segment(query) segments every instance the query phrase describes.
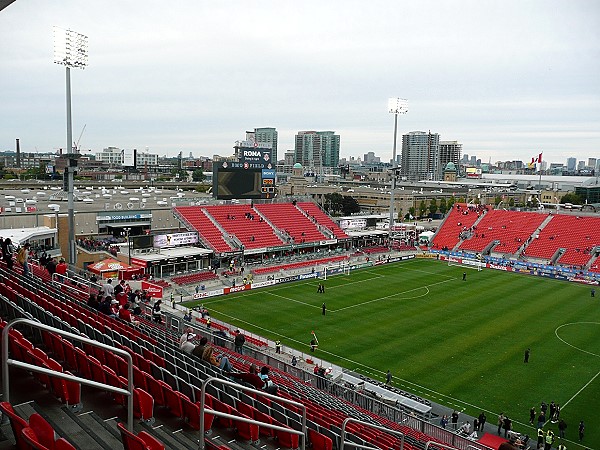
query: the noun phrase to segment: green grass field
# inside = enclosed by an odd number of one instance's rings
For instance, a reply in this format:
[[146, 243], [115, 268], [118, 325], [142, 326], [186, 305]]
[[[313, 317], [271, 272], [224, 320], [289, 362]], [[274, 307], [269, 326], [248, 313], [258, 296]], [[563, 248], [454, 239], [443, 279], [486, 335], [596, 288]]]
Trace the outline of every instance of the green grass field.
[[[535, 436], [535, 431], [529, 424], [529, 409], [534, 405], [538, 413], [541, 401], [559, 403], [562, 408], [561, 416], [568, 424], [566, 437], [569, 450], [578, 448], [577, 425], [582, 418], [586, 424], [585, 447], [600, 449], [600, 430], [595, 415], [600, 404], [600, 296], [591, 299], [589, 286], [491, 270], [467, 270], [467, 281], [462, 281], [463, 268], [432, 260], [416, 259], [410, 261], [358, 270], [351, 274], [334, 276], [325, 281], [326, 294], [317, 294], [318, 280], [310, 280], [203, 300], [214, 317], [307, 353], [312, 329], [317, 334], [320, 345], [314, 356], [382, 380], [388, 368], [392, 371], [395, 385], [471, 415], [477, 415], [484, 409], [489, 422], [495, 422], [498, 414], [503, 411], [512, 418], [516, 430]], [[532, 351], [529, 364], [523, 362], [524, 350], [529, 347]], [[320, 314], [323, 301], [327, 306], [327, 316]]]

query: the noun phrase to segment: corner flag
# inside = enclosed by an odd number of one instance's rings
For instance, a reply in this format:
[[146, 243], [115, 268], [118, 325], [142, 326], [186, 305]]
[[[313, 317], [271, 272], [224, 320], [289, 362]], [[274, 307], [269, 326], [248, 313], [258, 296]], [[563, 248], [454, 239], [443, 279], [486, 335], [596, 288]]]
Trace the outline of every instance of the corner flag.
[[314, 331], [311, 331], [311, 334], [314, 339], [315, 340], [317, 345], [319, 344], [318, 338], [317, 337]]

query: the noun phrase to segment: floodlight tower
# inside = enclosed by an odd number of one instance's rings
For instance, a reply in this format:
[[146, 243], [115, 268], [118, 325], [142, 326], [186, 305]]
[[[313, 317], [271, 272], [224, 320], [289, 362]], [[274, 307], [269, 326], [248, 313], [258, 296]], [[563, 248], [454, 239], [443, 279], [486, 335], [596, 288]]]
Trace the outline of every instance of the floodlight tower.
[[393, 149], [392, 174], [390, 196], [390, 208], [389, 231], [389, 244], [392, 245], [392, 231], [395, 220], [394, 219], [394, 192], [396, 187], [397, 155], [397, 132], [398, 114], [406, 114], [408, 111], [408, 102], [406, 99], [396, 98], [390, 98], [388, 101], [388, 111], [390, 114], [394, 114], [394, 134]]
[[64, 30], [54, 26], [54, 63], [66, 66], [66, 102], [67, 124], [67, 136], [66, 157], [68, 161], [64, 176], [65, 181], [63, 187], [68, 194], [68, 238], [69, 256], [68, 260], [70, 264], [76, 264], [76, 247], [75, 240], [74, 207], [73, 180], [74, 173], [77, 167], [77, 159], [81, 156], [78, 148], [74, 146], [72, 134], [71, 97], [71, 91], [70, 68], [77, 68], [85, 69], [88, 64], [88, 37], [84, 35], [71, 30]]

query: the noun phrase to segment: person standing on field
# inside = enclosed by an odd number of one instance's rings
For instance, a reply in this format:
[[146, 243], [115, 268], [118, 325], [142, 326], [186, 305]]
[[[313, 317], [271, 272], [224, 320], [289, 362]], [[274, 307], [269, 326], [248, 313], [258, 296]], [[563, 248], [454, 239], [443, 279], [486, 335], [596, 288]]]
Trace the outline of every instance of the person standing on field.
[[482, 431], [484, 430], [484, 426], [487, 420], [487, 418], [484, 412], [482, 411], [479, 416], [478, 418], [479, 424], [479, 429], [474, 431]]

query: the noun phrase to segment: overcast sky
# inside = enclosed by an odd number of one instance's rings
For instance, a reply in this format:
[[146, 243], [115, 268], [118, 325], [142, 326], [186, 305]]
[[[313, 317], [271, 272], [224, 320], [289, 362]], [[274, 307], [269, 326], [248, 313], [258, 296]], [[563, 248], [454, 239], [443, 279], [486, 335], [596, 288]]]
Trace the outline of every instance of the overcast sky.
[[144, 149], [157, 154], [231, 155], [233, 143], [254, 127], [273, 126], [279, 131], [279, 158], [292, 144], [298, 130], [332, 130], [341, 135], [341, 155], [358, 157], [371, 150], [386, 160], [391, 158], [393, 142], [393, 115], [386, 113], [389, 96], [409, 99], [409, 114], [399, 117], [399, 134], [416, 130], [438, 132], [442, 139], [463, 142], [463, 152], [490, 161], [518, 159], [527, 160], [541, 151], [548, 162], [565, 162], [570, 155], [577, 158], [600, 157], [600, 2], [596, 0], [533, 1], [521, 0], [307, 1], [101, 0], [17, 0], [0, 13], [0, 150], [13, 150], [18, 137], [23, 151], [44, 152], [66, 147], [65, 67], [53, 64], [53, 25], [89, 35], [89, 68], [72, 71], [73, 131], [75, 141], [86, 124], [80, 145], [95, 152], [109, 146]]

